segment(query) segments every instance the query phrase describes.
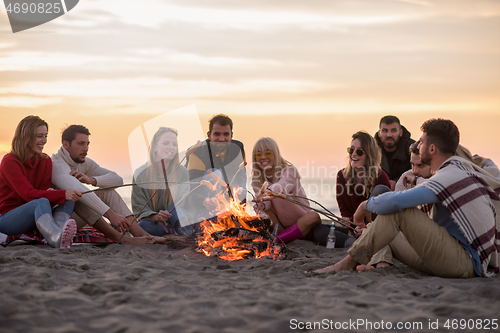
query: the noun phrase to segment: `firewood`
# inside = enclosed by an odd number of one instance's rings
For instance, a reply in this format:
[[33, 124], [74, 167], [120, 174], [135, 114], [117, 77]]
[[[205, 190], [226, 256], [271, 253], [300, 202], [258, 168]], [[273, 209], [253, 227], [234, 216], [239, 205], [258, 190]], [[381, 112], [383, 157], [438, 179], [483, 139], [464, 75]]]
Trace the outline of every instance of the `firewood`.
[[265, 234], [242, 228], [229, 228], [229, 229], [212, 233], [211, 236], [215, 241], [223, 240], [225, 238], [237, 238], [241, 240], [253, 240], [265, 237], [268, 237]]

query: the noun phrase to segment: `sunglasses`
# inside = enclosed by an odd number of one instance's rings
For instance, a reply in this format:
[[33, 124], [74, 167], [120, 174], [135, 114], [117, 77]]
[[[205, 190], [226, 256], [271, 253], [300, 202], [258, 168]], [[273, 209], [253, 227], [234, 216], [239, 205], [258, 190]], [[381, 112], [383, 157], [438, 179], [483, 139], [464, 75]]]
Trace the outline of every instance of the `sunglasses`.
[[273, 152], [269, 151], [265, 151], [267, 152], [261, 153], [262, 152], [255, 153], [255, 158], [256, 160], [260, 160], [261, 159], [263, 155], [267, 158], [269, 159], [273, 157]]
[[359, 149], [354, 149], [353, 147], [349, 147], [348, 146], [347, 151], [349, 155], [353, 154], [353, 152], [357, 152], [355, 153], [359, 156], [363, 156], [364, 152], [363, 150]]

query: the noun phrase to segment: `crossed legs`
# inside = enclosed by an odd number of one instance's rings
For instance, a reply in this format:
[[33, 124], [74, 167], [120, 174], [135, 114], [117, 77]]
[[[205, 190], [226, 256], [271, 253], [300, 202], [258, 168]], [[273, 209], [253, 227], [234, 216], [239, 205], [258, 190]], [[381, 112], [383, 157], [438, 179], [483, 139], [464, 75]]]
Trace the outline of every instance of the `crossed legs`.
[[[385, 246], [390, 244], [394, 257], [403, 263], [418, 270], [441, 277], [457, 277], [466, 278], [475, 276], [471, 258], [459, 242], [447, 232], [445, 228], [438, 225], [425, 214], [416, 208], [411, 208], [387, 215], [379, 215], [348, 251], [348, 256], [335, 265], [315, 271], [319, 273], [354, 269], [360, 264], [368, 264], [374, 254]], [[404, 234], [407, 242], [395, 239], [400, 231]]]

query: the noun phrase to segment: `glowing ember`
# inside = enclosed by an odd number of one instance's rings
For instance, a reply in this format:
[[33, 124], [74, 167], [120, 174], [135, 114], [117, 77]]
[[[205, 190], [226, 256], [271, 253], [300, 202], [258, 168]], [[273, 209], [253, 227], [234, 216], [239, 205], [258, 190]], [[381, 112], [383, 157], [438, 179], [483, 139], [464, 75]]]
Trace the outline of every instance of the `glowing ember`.
[[[262, 219], [257, 216], [252, 216], [247, 213], [245, 204], [241, 205], [235, 202], [232, 198], [229, 201], [226, 194], [222, 193], [218, 195], [219, 205], [214, 213], [219, 212], [216, 219], [201, 221], [202, 234], [198, 239], [198, 252], [204, 253], [207, 256], [217, 256], [222, 259], [231, 261], [252, 258], [260, 258], [271, 255], [278, 255], [282, 253], [281, 246], [274, 244], [271, 237], [267, 231], [271, 221], [267, 219]], [[239, 188], [232, 191], [236, 196]]]

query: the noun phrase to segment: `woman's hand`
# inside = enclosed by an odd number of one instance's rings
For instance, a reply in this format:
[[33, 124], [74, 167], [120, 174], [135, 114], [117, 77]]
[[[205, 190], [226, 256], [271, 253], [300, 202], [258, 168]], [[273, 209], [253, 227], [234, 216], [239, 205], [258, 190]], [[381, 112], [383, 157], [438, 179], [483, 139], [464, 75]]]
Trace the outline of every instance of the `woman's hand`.
[[69, 191], [65, 191], [65, 196], [66, 200], [75, 202], [79, 200], [81, 198], [82, 194], [80, 191], [74, 190], [67, 190]]

